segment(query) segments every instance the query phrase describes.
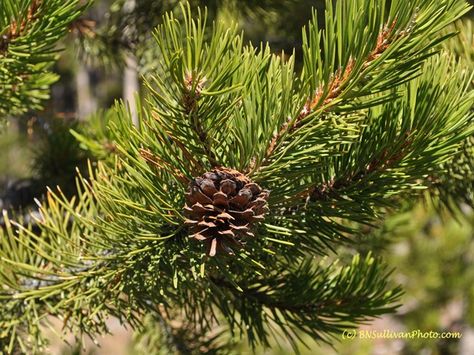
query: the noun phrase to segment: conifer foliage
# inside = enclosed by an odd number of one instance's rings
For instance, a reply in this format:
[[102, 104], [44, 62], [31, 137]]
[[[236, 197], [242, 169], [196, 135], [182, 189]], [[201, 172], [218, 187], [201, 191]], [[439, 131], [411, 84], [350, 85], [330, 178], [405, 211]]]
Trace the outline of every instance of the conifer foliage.
[[[88, 180], [78, 176], [78, 195], [69, 201], [59, 190], [50, 190], [45, 202], [40, 202], [39, 233], [5, 216], [7, 228], [0, 233], [0, 343], [3, 351], [38, 351], [45, 343], [41, 329], [54, 317], [77, 336], [96, 336], [107, 331], [106, 320], [112, 316], [140, 331], [145, 314], [154, 318], [159, 331], [173, 340], [160, 345], [181, 350], [221, 325], [230, 334], [244, 335], [251, 345], [268, 345], [272, 336], [297, 344], [301, 333], [331, 344], [342, 330], [396, 309], [401, 290], [392, 284], [382, 260], [370, 254], [338, 259], [338, 247], [363, 242], [358, 233], [360, 224], [375, 225], [390, 210], [430, 192], [434, 175], [449, 173], [450, 158], [472, 134], [472, 73], [445, 52], [439, 52], [439, 43], [451, 36], [440, 31], [467, 11], [467, 3], [457, 0], [357, 0], [326, 2], [325, 29], [319, 30], [316, 13], [304, 33], [302, 72], [294, 70], [294, 57], [274, 56], [266, 45], [258, 48], [245, 44], [236, 29], [220, 22], [208, 27], [205, 11], [194, 13], [185, 5], [180, 18], [168, 13], [154, 34], [159, 53], [154, 73], [146, 78], [147, 92], [139, 108], [140, 127], [132, 126], [129, 109], [119, 102], [109, 118], [109, 136], [114, 146], [95, 167], [91, 165]], [[171, 331], [171, 319], [182, 319], [183, 329], [194, 330], [194, 334]], [[77, 134], [84, 146], [97, 151], [97, 143]]]
[[56, 43], [67, 33], [69, 24], [80, 15], [85, 5], [79, 0], [2, 0], [0, 10], [0, 121], [8, 114], [14, 115], [22, 113], [30, 109], [39, 109], [42, 101], [48, 98], [48, 90], [50, 85], [56, 81], [57, 76], [49, 71], [57, 56]]

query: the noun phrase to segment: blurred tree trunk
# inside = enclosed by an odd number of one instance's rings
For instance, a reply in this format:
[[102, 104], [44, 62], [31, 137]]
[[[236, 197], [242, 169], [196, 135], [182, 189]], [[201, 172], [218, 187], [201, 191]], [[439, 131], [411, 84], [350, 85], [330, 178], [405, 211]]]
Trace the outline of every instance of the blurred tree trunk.
[[462, 334], [463, 334], [461, 339], [460, 342], [459, 354], [462, 355], [472, 355], [472, 354], [474, 350], [474, 329], [469, 327], [467, 327], [463, 330]]
[[[139, 87], [138, 68], [137, 58], [131, 53], [127, 57], [125, 63], [126, 66], [123, 81], [123, 98], [125, 103], [128, 104], [131, 113], [132, 121], [135, 126], [139, 126], [137, 108], [135, 97], [135, 93], [139, 91]], [[123, 9], [127, 12], [133, 12], [136, 6], [136, 0], [127, 0]], [[129, 31], [134, 32], [133, 24], [129, 24]]]
[[139, 125], [138, 119], [138, 115], [136, 106], [136, 102], [135, 93], [139, 91], [139, 83], [138, 74], [137, 61], [136, 57], [130, 54], [126, 59], [126, 66], [123, 81], [123, 97], [124, 101], [128, 104], [132, 117], [132, 121], [135, 126]]
[[76, 82], [77, 101], [76, 102], [76, 112], [78, 120], [83, 120], [96, 111], [98, 107], [97, 101], [95, 97], [92, 93], [91, 81], [90, 80], [90, 72], [84, 63], [79, 61], [77, 65]]

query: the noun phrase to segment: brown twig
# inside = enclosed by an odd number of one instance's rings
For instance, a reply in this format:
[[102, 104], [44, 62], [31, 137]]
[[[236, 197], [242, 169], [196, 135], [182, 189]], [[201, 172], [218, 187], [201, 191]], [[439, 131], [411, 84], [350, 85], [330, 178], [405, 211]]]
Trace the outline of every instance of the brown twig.
[[[166, 138], [170, 140], [180, 149], [183, 154], [184, 158], [186, 158], [188, 162], [192, 163], [191, 169], [193, 176], [197, 176], [203, 173], [205, 169], [201, 163], [194, 156], [187, 148], [185, 144], [180, 140], [176, 137], [173, 134], [170, 130], [166, 128], [165, 122], [163, 120], [156, 112], [152, 112], [152, 117], [159, 123], [163, 130], [166, 134]], [[146, 122], [144, 123], [154, 132], [155, 132], [157, 137], [163, 142], [162, 136], [157, 130]]]
[[[325, 110], [341, 93], [345, 87], [353, 71], [355, 62], [353, 58], [350, 58], [344, 70], [340, 67], [331, 77], [328, 84], [320, 85], [312, 98], [308, 99], [296, 119], [291, 118], [285, 122], [277, 133], [272, 137], [267, 150], [265, 159], [268, 159], [274, 151], [280, 140], [285, 134], [293, 132], [301, 126], [302, 120], [319, 107], [321, 110]], [[379, 58], [392, 42], [391, 37], [396, 23], [395, 19], [390, 26], [386, 26], [378, 36], [376, 46], [369, 54], [362, 64], [363, 71], [374, 61]]]
[[24, 34], [28, 26], [29, 25], [38, 18], [38, 11], [42, 3], [42, 0], [33, 0], [28, 8], [26, 16], [20, 23], [13, 21], [4, 33], [0, 37], [0, 55], [4, 55], [8, 49], [9, 46], [12, 41]]
[[171, 166], [170, 164], [148, 150], [140, 149], [139, 152], [142, 157], [147, 161], [147, 163], [153, 167], [160, 169], [165, 170], [174, 176], [177, 180], [186, 185], [188, 185], [190, 181], [184, 174], [177, 169]]
[[333, 179], [330, 181], [319, 186], [311, 188], [303, 193], [301, 197], [305, 196], [309, 196], [310, 201], [325, 200], [329, 199], [332, 195], [338, 195], [338, 191], [365, 178], [368, 175], [377, 172], [381, 173], [392, 167], [406, 156], [413, 141], [413, 140], [410, 136], [410, 132], [405, 132], [405, 140], [398, 151], [391, 153], [386, 149], [383, 150], [379, 156], [374, 158], [367, 164], [365, 168], [349, 175], [338, 179]]
[[191, 119], [191, 127], [197, 135], [199, 140], [203, 147], [204, 151], [210, 162], [213, 166], [219, 165], [216, 159], [216, 157], [211, 147], [211, 142], [208, 133], [202, 124], [202, 120], [198, 115], [198, 101], [201, 97], [201, 93], [206, 82], [206, 78], [201, 78], [196, 82], [197, 74], [189, 72], [185, 75], [184, 82], [184, 86], [182, 96], [182, 104], [185, 110], [186, 114], [190, 115]]
[[222, 278], [211, 278], [211, 281], [216, 285], [227, 289], [234, 293], [238, 292], [239, 298], [243, 295], [247, 298], [256, 300], [260, 304], [268, 308], [272, 308], [294, 312], [317, 312], [325, 309], [337, 307], [338, 308], [351, 304], [358, 303], [351, 299], [346, 299], [346, 298], [322, 300], [318, 302], [302, 303], [294, 303], [277, 301], [270, 296], [257, 290], [248, 289], [244, 289], [242, 293], [241, 291], [236, 291], [235, 286]]

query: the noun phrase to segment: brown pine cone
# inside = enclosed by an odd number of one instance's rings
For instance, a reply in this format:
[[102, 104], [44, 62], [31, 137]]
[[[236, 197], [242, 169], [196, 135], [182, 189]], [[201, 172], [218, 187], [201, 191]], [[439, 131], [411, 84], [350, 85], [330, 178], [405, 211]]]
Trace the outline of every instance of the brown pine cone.
[[189, 218], [184, 222], [189, 226], [192, 238], [206, 243], [208, 247], [208, 255], [213, 256], [218, 252], [225, 252], [233, 255], [233, 248], [242, 248], [245, 238], [254, 236], [252, 229], [256, 222], [264, 220], [264, 214], [268, 211], [267, 202], [269, 192], [262, 189], [243, 174], [235, 170], [226, 168], [217, 168], [212, 171], [194, 179], [189, 186], [189, 191], [186, 195], [185, 215]]

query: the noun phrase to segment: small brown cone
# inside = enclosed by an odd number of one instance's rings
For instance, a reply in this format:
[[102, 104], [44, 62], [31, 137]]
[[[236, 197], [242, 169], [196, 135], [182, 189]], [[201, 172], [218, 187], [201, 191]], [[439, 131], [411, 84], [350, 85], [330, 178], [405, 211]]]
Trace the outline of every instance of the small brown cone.
[[268, 210], [267, 203], [269, 192], [260, 187], [243, 174], [235, 170], [226, 168], [217, 168], [212, 171], [194, 179], [191, 183], [186, 198], [186, 204], [184, 210], [187, 219], [185, 223], [189, 228], [191, 238], [207, 243], [208, 253], [211, 257], [222, 252], [233, 255], [233, 250], [243, 246], [245, 238], [253, 237], [252, 228], [258, 222], [263, 220], [265, 214]]

